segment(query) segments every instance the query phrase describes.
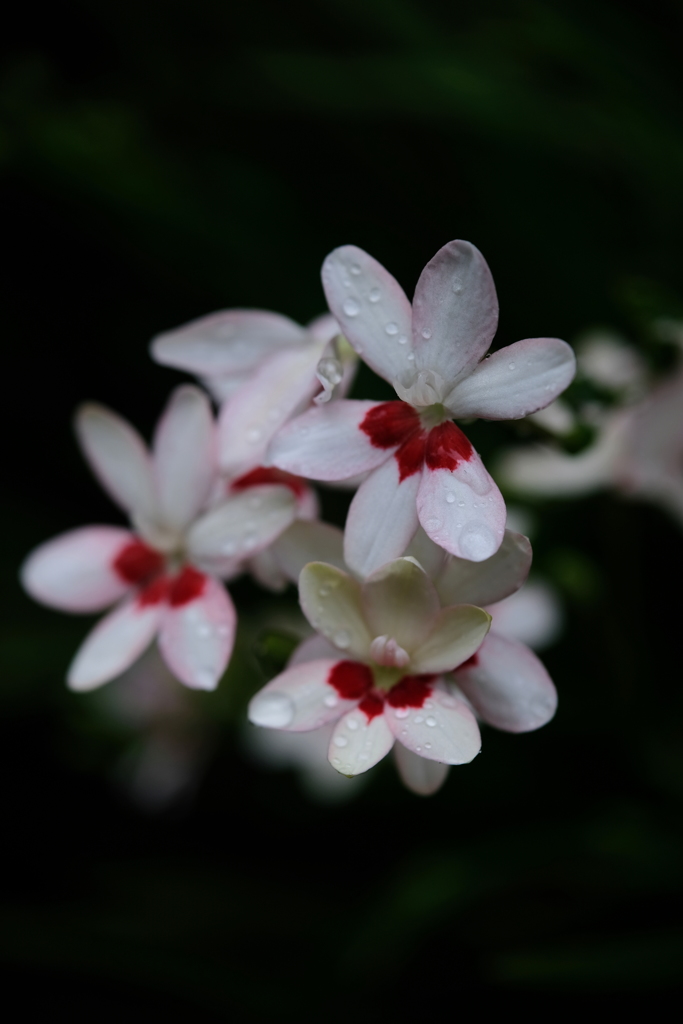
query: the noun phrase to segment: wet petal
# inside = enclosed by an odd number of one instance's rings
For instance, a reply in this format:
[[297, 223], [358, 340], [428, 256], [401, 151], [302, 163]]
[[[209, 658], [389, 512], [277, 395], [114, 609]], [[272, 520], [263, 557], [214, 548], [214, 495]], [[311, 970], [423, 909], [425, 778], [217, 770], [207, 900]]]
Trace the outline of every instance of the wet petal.
[[288, 318], [272, 312], [256, 310], [229, 310], [202, 317], [174, 330], [156, 336], [151, 343], [151, 353], [156, 362], [200, 375], [213, 376], [254, 370], [261, 361], [285, 347], [300, 344], [306, 340], [306, 330]]
[[361, 576], [367, 576], [381, 566], [403, 554], [417, 529], [418, 521], [416, 499], [420, 485], [421, 471], [415, 472], [401, 480], [399, 464], [394, 457], [390, 457], [384, 464], [374, 471], [360, 487], [351, 504], [346, 523], [344, 543], [345, 561], [350, 568]]
[[413, 336], [415, 352], [415, 368], [436, 371], [446, 382], [455, 382], [456, 377], [467, 372], [477, 364], [487, 351], [495, 334], [498, 321], [498, 303], [492, 276], [485, 260], [477, 248], [467, 241], [456, 240], [445, 245], [424, 268], [417, 285], [413, 302]]
[[339, 649], [348, 655], [364, 659], [368, 656], [371, 638], [363, 616], [360, 585], [348, 574], [332, 566], [321, 563], [310, 563], [302, 570], [299, 581], [299, 590], [301, 607], [312, 626]]
[[67, 682], [70, 689], [82, 692], [91, 690], [122, 674], [146, 649], [156, 634], [164, 611], [164, 602], [142, 604], [138, 598], [128, 601], [111, 612], [92, 629], [79, 649], [68, 670]]
[[339, 324], [344, 335], [356, 351], [373, 370], [390, 383], [412, 368], [413, 364], [409, 358], [411, 351], [411, 310], [409, 301], [398, 283], [373, 257], [355, 246], [347, 245], [334, 250], [325, 259], [322, 270], [323, 287], [331, 310]]
[[267, 359], [247, 382], [229, 398], [221, 410], [218, 429], [219, 462], [223, 470], [230, 473], [243, 472], [264, 462], [264, 456], [272, 438], [287, 420], [319, 390], [319, 384], [315, 371], [324, 349], [324, 343], [312, 341], [305, 345], [285, 350]]
[[468, 377], [458, 383], [444, 403], [458, 418], [477, 416], [486, 419], [519, 419], [548, 405], [571, 383], [576, 371], [576, 360], [571, 347], [559, 339], [549, 338], [537, 338], [524, 340], [499, 350], [480, 363]]
[[337, 724], [331, 737], [328, 756], [331, 764], [340, 774], [351, 776], [361, 774], [374, 766], [390, 751], [394, 744], [394, 737], [382, 712], [370, 718], [358, 707], [344, 715]]
[[336, 719], [356, 704], [359, 698], [343, 698], [336, 688], [330, 684], [329, 679], [337, 664], [333, 659], [322, 659], [294, 665], [271, 681], [252, 698], [248, 710], [248, 717], [253, 724], [267, 728], [285, 729], [289, 731], [309, 731]]
[[273, 440], [267, 454], [267, 462], [282, 469], [310, 479], [333, 480], [348, 478], [375, 468], [388, 458], [388, 447], [374, 445], [368, 433], [360, 428], [368, 414], [383, 403], [363, 401], [345, 400], [331, 402], [308, 411], [284, 426]]
[[532, 553], [530, 541], [521, 534], [506, 530], [501, 546], [496, 553], [487, 559], [478, 562], [451, 556], [435, 579], [435, 585], [443, 605], [467, 603], [481, 607], [502, 600], [519, 589], [527, 578], [532, 560]]
[[263, 485], [245, 490], [230, 496], [220, 505], [206, 513], [192, 525], [187, 536], [188, 550], [193, 561], [207, 567], [218, 566], [225, 562], [251, 557], [268, 545], [293, 522], [296, 512], [296, 499], [290, 488], [279, 485]]
[[117, 572], [114, 566], [116, 558], [125, 547], [135, 541], [134, 535], [120, 527], [92, 526], [71, 531], [42, 544], [30, 554], [22, 566], [20, 575], [23, 588], [36, 600], [64, 611], [79, 612], [94, 612], [104, 609], [117, 600], [129, 589], [130, 583]]
[[401, 558], [383, 566], [372, 574], [362, 586], [362, 602], [366, 621], [373, 637], [387, 636], [394, 639], [408, 652], [414, 651], [432, 630], [440, 611], [440, 602], [435, 588], [423, 570], [408, 559]]
[[436, 792], [444, 783], [449, 771], [449, 765], [428, 759], [415, 754], [401, 743], [396, 743], [393, 748], [394, 756], [398, 772], [405, 786], [413, 792], [419, 795], [428, 796]]
[[426, 697], [421, 707], [386, 707], [386, 716], [389, 726], [397, 740], [414, 753], [431, 760], [449, 764], [462, 764], [470, 761], [480, 752], [481, 740], [476, 718], [463, 702], [439, 687], [435, 687]]
[[[490, 558], [500, 547], [504, 534], [506, 513], [504, 501], [495, 483], [486, 470], [479, 456], [469, 444], [466, 452], [461, 444], [457, 448], [451, 441], [464, 436], [453, 424], [445, 423], [430, 432], [427, 450], [426, 467], [421, 480], [417, 501], [419, 520], [427, 535], [437, 544], [453, 555], [477, 562]], [[452, 437], [446, 428], [452, 428], [458, 433]]]
[[444, 608], [439, 614], [431, 631], [422, 644], [413, 652], [411, 663], [413, 670], [420, 673], [439, 673], [451, 670], [472, 656], [482, 643], [490, 628], [491, 616], [484, 610], [471, 605], [459, 605], [452, 607]]
[[185, 384], [174, 391], [156, 428], [153, 449], [153, 459], [160, 516], [165, 524], [181, 531], [189, 524], [206, 501], [215, 473], [215, 442], [213, 416], [208, 398], [199, 388]]
[[147, 448], [139, 434], [127, 421], [103, 406], [93, 403], [89, 403], [80, 407], [75, 418], [75, 430], [82, 450], [95, 476], [112, 499], [130, 514], [153, 518], [157, 509], [152, 464]]
[[184, 591], [177, 585], [171, 588], [170, 600], [162, 621], [159, 637], [160, 650], [169, 668], [180, 681], [194, 689], [211, 690], [215, 689], [228, 664], [233, 647], [237, 618], [233, 602], [222, 584], [208, 576], [186, 569], [185, 573], [192, 573], [190, 580], [193, 586]]
[[500, 729], [513, 732], [523, 732], [536, 729], [546, 724], [554, 715], [557, 704], [556, 690], [543, 664], [529, 648], [515, 640], [504, 637], [496, 632], [491, 632], [473, 659], [454, 673], [455, 682], [483, 720]]
[[337, 527], [320, 521], [303, 522], [299, 520], [293, 523], [273, 544], [271, 550], [275, 559], [286, 577], [294, 583], [298, 583], [301, 571], [306, 564], [313, 561], [325, 562], [344, 571], [345, 567], [343, 556], [343, 531]]
[[335, 661], [339, 658], [339, 651], [327, 639], [317, 634], [313, 634], [301, 642], [293, 653], [286, 667], [291, 668], [297, 665], [312, 661], [324, 659], [329, 659]]

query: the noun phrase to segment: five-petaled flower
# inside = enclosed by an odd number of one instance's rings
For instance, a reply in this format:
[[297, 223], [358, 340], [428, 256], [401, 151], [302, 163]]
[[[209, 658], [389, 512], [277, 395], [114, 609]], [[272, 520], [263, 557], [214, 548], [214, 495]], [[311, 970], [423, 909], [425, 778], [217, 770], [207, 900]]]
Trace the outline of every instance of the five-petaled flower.
[[119, 527], [93, 526], [70, 531], [38, 547], [22, 567], [22, 584], [36, 600], [69, 612], [95, 612], [120, 602], [88, 635], [69, 668], [68, 685], [75, 690], [90, 690], [121, 674], [141, 655], [157, 634], [161, 654], [176, 678], [192, 688], [214, 689], [232, 653], [236, 622], [235, 608], [219, 577], [233, 575], [235, 567], [264, 550], [297, 516], [297, 499], [289, 485], [254, 480], [207, 508], [210, 497], [220, 483], [217, 478], [215, 427], [208, 397], [194, 386], [182, 386], [174, 392], [157, 427], [151, 455], [138, 433], [122, 418], [102, 406], [87, 404], [77, 414], [76, 431], [85, 455], [105, 490], [129, 514], [134, 532]]
[[262, 689], [250, 702], [249, 719], [257, 725], [304, 732], [338, 719], [330, 741], [329, 759], [333, 767], [349, 777], [368, 770], [389, 752], [396, 740], [410, 752], [428, 760], [450, 764], [468, 763], [480, 750], [480, 736], [476, 720], [468, 705], [448, 690], [442, 675], [470, 659], [479, 649], [489, 629], [490, 616], [480, 608], [464, 604], [442, 608], [437, 591], [421, 567], [412, 558], [401, 558], [382, 567], [361, 584], [344, 571], [324, 563], [311, 563], [303, 568], [299, 581], [300, 603], [311, 625], [317, 630], [326, 655], [331, 644], [335, 655], [311, 658], [311, 640], [299, 659]]
[[456, 240], [443, 247], [426, 266], [418, 282], [412, 306], [394, 278], [368, 254], [353, 245], [334, 250], [324, 262], [322, 276], [328, 303], [345, 336], [368, 365], [396, 388], [400, 402], [339, 401], [304, 413], [282, 428], [271, 443], [267, 458], [277, 467], [314, 479], [336, 480], [371, 471], [353, 499], [346, 526], [345, 555], [348, 565], [363, 576], [404, 552], [419, 524], [438, 545], [455, 555], [478, 562], [491, 556], [502, 543], [506, 511], [501, 494], [471, 444], [451, 418], [517, 419], [546, 406], [570, 383], [575, 371], [574, 353], [565, 342], [552, 338], [525, 339], [498, 351], [483, 361], [497, 328], [498, 306], [493, 280], [484, 258], [472, 244]]

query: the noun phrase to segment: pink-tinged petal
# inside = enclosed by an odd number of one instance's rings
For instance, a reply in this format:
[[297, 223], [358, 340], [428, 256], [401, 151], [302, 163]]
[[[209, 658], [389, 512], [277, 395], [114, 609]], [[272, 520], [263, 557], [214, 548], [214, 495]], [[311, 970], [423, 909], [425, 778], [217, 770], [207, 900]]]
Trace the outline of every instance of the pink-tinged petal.
[[440, 611], [440, 602], [435, 588], [423, 570], [408, 558], [399, 558], [372, 573], [362, 586], [362, 603], [366, 621], [373, 637], [387, 636], [396, 640], [406, 651], [411, 652], [420, 645], [432, 630]]
[[201, 384], [211, 395], [217, 404], [221, 405], [247, 382], [254, 370], [250, 370], [239, 373], [220, 374], [212, 377], [202, 375], [199, 379]]
[[576, 371], [576, 360], [572, 348], [562, 340], [553, 338], [525, 339], [499, 350], [480, 363], [469, 376], [459, 382], [443, 403], [457, 418], [478, 417], [497, 420], [518, 419], [547, 406], [571, 383]]
[[541, 580], [529, 580], [522, 589], [499, 603], [489, 605], [488, 610], [494, 618], [496, 632], [536, 649], [540, 649], [554, 642], [561, 631], [563, 624], [563, 613], [561, 603], [556, 591], [548, 584]]
[[301, 571], [306, 564], [315, 561], [323, 562], [335, 566], [343, 571], [345, 567], [343, 556], [343, 531], [337, 527], [318, 521], [295, 521], [273, 544], [271, 550], [281, 570], [290, 581], [298, 583]]
[[207, 499], [215, 473], [215, 443], [213, 415], [208, 398], [199, 388], [185, 384], [174, 391], [156, 428], [153, 447], [153, 459], [160, 517], [165, 525], [181, 531], [190, 523]]
[[396, 743], [393, 748], [396, 765], [399, 775], [405, 786], [418, 795], [426, 796], [433, 795], [444, 783], [449, 771], [449, 765], [428, 759], [415, 754], [401, 743]]
[[344, 400], [311, 409], [284, 426], [273, 439], [268, 450], [268, 462], [282, 469], [306, 478], [320, 480], [339, 480], [372, 470], [386, 460], [389, 446], [378, 446], [362, 427], [370, 413], [383, 403], [364, 401]]
[[70, 531], [42, 544], [29, 555], [21, 568], [20, 576], [23, 587], [36, 600], [59, 609], [72, 612], [93, 612], [101, 610], [118, 600], [130, 588], [130, 582], [114, 568], [117, 556], [129, 545], [135, 542], [135, 536], [122, 528], [93, 526]]
[[288, 577], [283, 573], [273, 553], [272, 548], [266, 548], [246, 562], [246, 569], [262, 587], [275, 593], [285, 591], [289, 582]]
[[256, 310], [229, 310], [202, 317], [174, 330], [156, 336], [151, 343], [151, 353], [156, 362], [200, 375], [213, 376], [253, 370], [264, 359], [286, 347], [300, 344], [306, 340], [306, 330], [288, 318], [272, 312]]
[[103, 406], [93, 403], [89, 403], [80, 407], [75, 418], [75, 430], [82, 450], [95, 476], [112, 499], [131, 515], [153, 518], [157, 510], [152, 463], [147, 448], [139, 434], [127, 421]]
[[483, 255], [469, 242], [457, 240], [446, 244], [424, 268], [416, 288], [413, 303], [413, 337], [415, 357], [414, 368], [436, 371], [446, 382], [452, 382], [475, 366], [487, 351], [496, 332], [498, 320], [498, 303], [493, 279]]
[[389, 753], [394, 744], [394, 738], [383, 713], [369, 715], [359, 706], [342, 717], [335, 727], [330, 742], [328, 757], [331, 765], [341, 774], [348, 776], [358, 775], [370, 769]]
[[[248, 717], [253, 724], [267, 728], [285, 729], [294, 732], [312, 730], [338, 718], [358, 702], [358, 697], [344, 697], [331, 682], [338, 665], [349, 664], [328, 659], [322, 659], [299, 664], [287, 669], [269, 683], [252, 698], [248, 710]], [[367, 669], [359, 664], [359, 669]]]
[[427, 535], [437, 544], [453, 555], [477, 562], [490, 558], [499, 548], [503, 540], [506, 517], [505, 505], [501, 494], [479, 457], [466, 439], [453, 423], [444, 423], [430, 431], [427, 447], [426, 468], [422, 475], [417, 501], [419, 520]]
[[375, 372], [389, 382], [400, 377], [414, 365], [411, 359], [411, 309], [409, 301], [398, 283], [381, 265], [364, 251], [351, 244], [334, 250], [323, 262], [322, 280], [329, 307], [339, 324], [344, 335], [356, 351]]
[[267, 484], [278, 484], [288, 487], [295, 496], [297, 503], [297, 517], [306, 520], [316, 518], [319, 513], [319, 502], [316, 492], [303, 478], [286, 472], [275, 467], [268, 467], [260, 466], [230, 481], [227, 493], [245, 490]]
[[455, 682], [481, 718], [486, 722], [500, 729], [513, 732], [531, 731], [545, 725], [554, 715], [557, 705], [557, 692], [543, 664], [529, 648], [515, 640], [504, 637], [496, 632], [491, 632], [473, 658], [454, 673]]
[[431, 631], [425, 640], [412, 654], [411, 667], [419, 673], [439, 673], [449, 671], [470, 658], [481, 645], [489, 630], [492, 617], [483, 609], [470, 605], [459, 605], [445, 608], [438, 615]]
[[411, 751], [425, 758], [447, 764], [461, 764], [470, 762], [480, 751], [481, 741], [479, 730], [475, 717], [463, 702], [437, 685], [427, 689], [424, 698], [418, 707], [416, 702], [396, 706], [391, 704], [392, 691], [388, 696], [385, 714], [388, 724], [396, 739]]
[[204, 567], [219, 571], [222, 564], [251, 557], [267, 546], [294, 521], [296, 513], [296, 499], [290, 488], [275, 484], [250, 488], [231, 495], [220, 505], [212, 509], [192, 524], [187, 535], [187, 548], [192, 561]]
[[230, 473], [244, 472], [264, 462], [265, 453], [272, 438], [303, 403], [307, 403], [320, 387], [315, 371], [324, 349], [324, 343], [311, 341], [307, 344], [283, 351], [267, 359], [254, 374], [223, 406], [220, 413], [218, 431], [219, 461], [223, 470]]
[[326, 313], [314, 319], [307, 324], [307, 329], [317, 341], [328, 343], [341, 333], [341, 329], [334, 317], [330, 314]]
[[313, 627], [330, 641], [340, 652], [364, 660], [369, 656], [371, 638], [363, 614], [360, 585], [348, 574], [330, 565], [318, 562], [306, 564], [299, 578], [299, 593], [302, 610]]
[[442, 605], [465, 604], [485, 606], [502, 600], [519, 589], [527, 578], [532, 560], [532, 551], [529, 539], [520, 534], [505, 529], [503, 541], [497, 552], [489, 558], [479, 562], [450, 556], [434, 580]]
[[299, 644], [288, 661], [287, 668], [291, 668], [297, 665], [316, 660], [327, 659], [335, 660], [339, 658], [339, 651], [327, 640], [322, 636], [315, 634], [308, 637]]
[[211, 690], [215, 689], [228, 664], [233, 648], [237, 617], [232, 601], [222, 584], [210, 577], [200, 573], [188, 566], [171, 583], [168, 604], [162, 620], [159, 636], [160, 651], [169, 668], [180, 681], [194, 689]]
[[128, 601], [111, 612], [96, 625], [83, 642], [69, 668], [67, 675], [67, 683], [72, 690], [83, 692], [91, 690], [122, 674], [148, 647], [158, 630], [165, 606], [163, 601], [142, 601], [137, 598]]
[[374, 471], [360, 487], [351, 504], [346, 523], [344, 546], [345, 560], [348, 566], [361, 577], [365, 577], [386, 563], [403, 555], [417, 528], [418, 520], [416, 501], [420, 485], [421, 473], [415, 472], [401, 480], [399, 463], [392, 457]]

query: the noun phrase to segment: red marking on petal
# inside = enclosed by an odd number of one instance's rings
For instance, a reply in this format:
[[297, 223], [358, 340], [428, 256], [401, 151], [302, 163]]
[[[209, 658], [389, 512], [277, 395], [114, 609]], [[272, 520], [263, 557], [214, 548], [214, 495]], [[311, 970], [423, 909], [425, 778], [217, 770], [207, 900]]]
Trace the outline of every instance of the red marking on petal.
[[432, 694], [434, 675], [417, 675], [415, 676], [406, 676], [390, 689], [386, 698], [387, 702], [394, 708], [403, 708], [408, 707], [419, 708], [423, 706], [424, 701]]
[[418, 415], [411, 405], [402, 401], [391, 401], [376, 406], [368, 412], [360, 424], [360, 428], [369, 438], [372, 445], [382, 449], [387, 449], [402, 444], [413, 434], [421, 430], [421, 423]]
[[163, 576], [158, 578], [142, 589], [138, 595], [137, 602], [139, 607], [144, 607], [157, 604], [167, 599], [169, 591], [170, 582], [168, 578]]
[[230, 486], [233, 491], [240, 491], [256, 486], [268, 484], [278, 484], [288, 487], [299, 498], [303, 496], [306, 490], [306, 483], [301, 477], [273, 467], [258, 467], [233, 481]]
[[441, 469], [454, 470], [463, 461], [469, 461], [474, 452], [472, 445], [464, 434], [453, 422], [447, 421], [433, 428], [429, 433], [426, 448], [426, 463], [428, 468], [432, 470]]
[[384, 697], [376, 692], [373, 692], [364, 697], [361, 701], [358, 706], [361, 711], [365, 713], [369, 721], [383, 713], [384, 705]]
[[358, 699], [364, 697], [373, 686], [373, 674], [367, 665], [352, 661], [343, 661], [338, 663], [331, 669], [327, 682], [336, 689], [341, 699]]
[[170, 583], [169, 592], [169, 601], [172, 607], [177, 607], [187, 604], [202, 594], [206, 585], [206, 576], [190, 566], [186, 566]]
[[477, 667], [479, 663], [479, 658], [478, 653], [474, 653], [469, 659], [457, 666], [457, 670], [473, 668]]
[[158, 552], [137, 539], [126, 544], [113, 561], [112, 567], [126, 583], [141, 583], [164, 568], [164, 559]]
[[420, 431], [404, 442], [394, 455], [399, 467], [399, 482], [420, 471], [424, 463], [427, 437], [424, 431]]

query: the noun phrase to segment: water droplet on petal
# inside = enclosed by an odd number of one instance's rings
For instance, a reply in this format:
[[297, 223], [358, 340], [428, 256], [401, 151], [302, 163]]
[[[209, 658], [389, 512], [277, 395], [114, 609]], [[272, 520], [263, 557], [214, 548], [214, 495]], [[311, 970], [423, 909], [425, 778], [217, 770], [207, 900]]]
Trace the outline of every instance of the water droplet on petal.
[[323, 703], [328, 707], [332, 708], [337, 706], [338, 702], [338, 698], [336, 694], [332, 693], [325, 697]]
[[338, 648], [345, 649], [349, 647], [351, 642], [351, 637], [348, 630], [343, 629], [338, 631], [334, 635], [334, 643]]
[[432, 335], [432, 331], [428, 328], [424, 328], [421, 332], [421, 336], [426, 340], [430, 339]]
[[408, 343], [408, 339], [406, 335], [400, 335], [397, 340], [400, 345], [404, 345]]
[[508, 364], [509, 371], [510, 370], [514, 370], [515, 368], [515, 364], [516, 363], [512, 362]]
[[359, 723], [358, 719], [354, 718], [349, 718], [346, 723], [348, 730], [354, 731], [358, 729]]
[[449, 492], [446, 496], [446, 502], [450, 504], [454, 503], [455, 499], [455, 495], [453, 493]]
[[494, 554], [498, 546], [492, 532], [484, 523], [470, 522], [465, 525], [459, 539], [459, 543], [462, 555], [466, 558], [473, 561], [482, 561]]
[[320, 597], [324, 597], [328, 596], [330, 591], [328, 587], [323, 586], [319, 589], [318, 593]]
[[360, 311], [360, 306], [353, 298], [348, 298], [343, 302], [342, 309], [345, 314], [350, 317], [355, 317]]
[[437, 723], [435, 718], [431, 716], [426, 718], [426, 725], [429, 727], [435, 727]]
[[333, 740], [335, 746], [342, 748], [348, 745], [348, 740], [346, 736], [340, 735], [336, 735]]
[[357, 264], [352, 264], [350, 267], [350, 273], [355, 276], [359, 276], [361, 273], [361, 267]]
[[394, 713], [395, 717], [401, 719], [407, 718], [409, 714], [409, 710], [406, 708], [395, 708]]
[[398, 325], [394, 322], [388, 322], [385, 326], [385, 331], [387, 335], [392, 336], [396, 335], [399, 330]]
[[370, 291], [368, 297], [370, 302], [375, 303], [379, 301], [381, 297], [381, 290], [377, 287], [373, 287]]
[[254, 697], [249, 708], [249, 718], [254, 724], [271, 728], [284, 728], [290, 724], [294, 717], [295, 705], [286, 693], [270, 692], [262, 692]]
[[463, 501], [459, 501], [458, 504], [459, 507], [463, 507], [465, 506], [465, 502]]

